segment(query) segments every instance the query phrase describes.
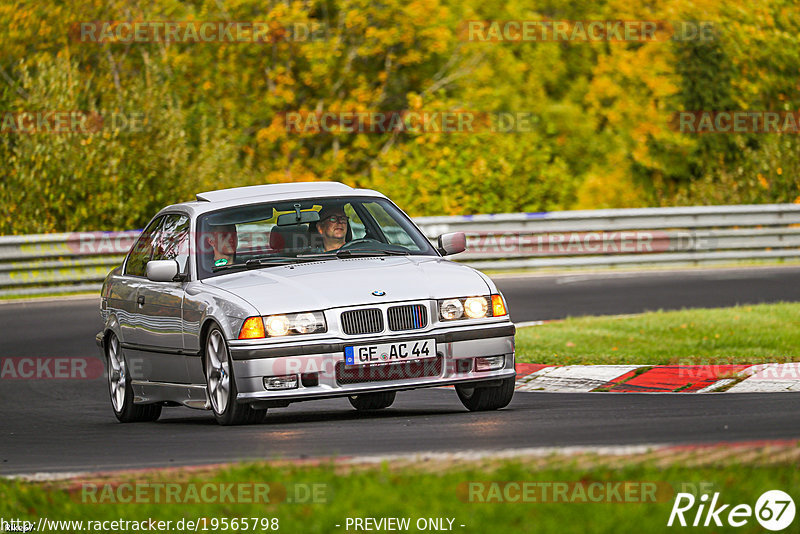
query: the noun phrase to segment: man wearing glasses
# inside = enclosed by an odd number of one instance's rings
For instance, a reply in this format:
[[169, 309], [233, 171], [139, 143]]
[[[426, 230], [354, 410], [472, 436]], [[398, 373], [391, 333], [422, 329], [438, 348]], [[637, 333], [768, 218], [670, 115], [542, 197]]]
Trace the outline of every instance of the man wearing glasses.
[[338, 249], [345, 244], [348, 226], [348, 217], [345, 215], [343, 207], [334, 205], [334, 206], [323, 207], [320, 211], [320, 220], [316, 223], [316, 228], [322, 239], [323, 251], [326, 252]]

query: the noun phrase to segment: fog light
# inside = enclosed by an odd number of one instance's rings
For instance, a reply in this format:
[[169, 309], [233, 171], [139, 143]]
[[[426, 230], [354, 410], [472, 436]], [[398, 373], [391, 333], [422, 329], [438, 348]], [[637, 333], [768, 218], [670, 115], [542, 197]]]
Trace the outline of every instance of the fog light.
[[504, 367], [505, 361], [505, 357], [501, 355], [502, 356], [484, 357], [475, 358], [475, 371], [490, 371], [499, 369]]
[[298, 388], [298, 376], [294, 374], [292, 375], [274, 376], [264, 377], [263, 379], [264, 387], [268, 390], [285, 390]]
[[305, 373], [301, 374], [301, 382], [304, 387], [314, 387], [319, 385], [319, 373], [313, 372], [315, 373]]
[[460, 374], [465, 374], [471, 372], [473, 362], [471, 358], [461, 359], [455, 360], [456, 364], [456, 372]]

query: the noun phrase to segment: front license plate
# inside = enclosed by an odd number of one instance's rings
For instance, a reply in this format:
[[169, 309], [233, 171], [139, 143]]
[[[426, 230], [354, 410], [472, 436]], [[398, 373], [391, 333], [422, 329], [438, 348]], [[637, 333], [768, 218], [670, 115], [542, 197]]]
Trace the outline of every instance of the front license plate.
[[436, 346], [434, 338], [433, 339], [419, 340], [371, 345], [349, 346], [345, 347], [345, 365], [359, 365], [391, 363], [423, 359], [436, 357]]

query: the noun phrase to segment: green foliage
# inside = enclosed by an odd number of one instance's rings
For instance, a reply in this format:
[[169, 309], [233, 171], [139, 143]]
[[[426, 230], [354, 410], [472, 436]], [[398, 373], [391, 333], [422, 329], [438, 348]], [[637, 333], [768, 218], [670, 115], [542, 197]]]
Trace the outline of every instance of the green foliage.
[[[681, 110], [794, 110], [800, 102], [800, 7], [789, 0], [723, 5], [709, 0], [573, 2], [490, 2], [439, 0], [372, 2], [356, 0], [274, 2], [201, 0], [193, 3], [77, 0], [66, 5], [0, 0], [0, 23], [9, 31], [0, 44], [0, 111], [83, 111], [100, 113], [107, 121], [94, 133], [45, 134], [1, 133], [0, 234], [141, 227], [164, 204], [191, 199], [200, 190], [273, 182], [331, 180], [382, 190], [413, 215], [503, 212], [654, 205], [789, 202], [800, 199], [800, 173], [797, 136], [772, 134], [698, 135], [677, 132], [668, 125], [672, 114]], [[511, 133], [294, 133], [286, 130], [281, 112], [335, 111], [466, 110], [488, 112], [532, 112], [538, 119], [530, 131]], [[465, 20], [544, 20], [677, 20], [712, 21], [713, 41], [599, 42], [468, 42], [458, 32]], [[316, 23], [324, 27], [325, 40], [256, 43], [86, 43], [69, 36], [72, 23], [93, 20], [261, 21], [279, 24]], [[142, 129], [115, 128], [114, 117], [145, 117]]]

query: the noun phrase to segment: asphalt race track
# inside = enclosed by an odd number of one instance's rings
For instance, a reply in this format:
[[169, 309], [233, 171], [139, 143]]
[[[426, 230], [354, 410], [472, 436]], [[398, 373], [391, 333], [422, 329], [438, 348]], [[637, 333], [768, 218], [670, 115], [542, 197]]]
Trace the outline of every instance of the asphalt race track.
[[[112, 414], [103, 377], [92, 380], [0, 380], [0, 474], [58, 471], [106, 470], [222, 462], [242, 459], [289, 458], [337, 455], [349, 456], [413, 452], [519, 448], [545, 446], [720, 442], [800, 438], [800, 394], [655, 395], [627, 394], [558, 394], [518, 392], [509, 408], [497, 412], [472, 414], [463, 409], [453, 390], [441, 389], [400, 392], [394, 406], [382, 412], [364, 415], [355, 412], [344, 398], [299, 404], [271, 411], [265, 424], [248, 427], [218, 427], [209, 413], [182, 408], [165, 409], [158, 423], [119, 425]], [[616, 314], [687, 307], [711, 307], [781, 301], [800, 301], [800, 268], [794, 267], [631, 273], [579, 274], [497, 278], [516, 322], [561, 318], [570, 315]], [[70, 299], [0, 304], [1, 357], [99, 356], [93, 337], [101, 328], [97, 299]]]

